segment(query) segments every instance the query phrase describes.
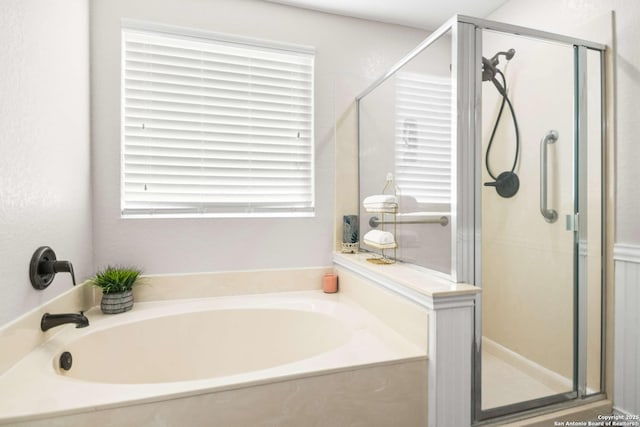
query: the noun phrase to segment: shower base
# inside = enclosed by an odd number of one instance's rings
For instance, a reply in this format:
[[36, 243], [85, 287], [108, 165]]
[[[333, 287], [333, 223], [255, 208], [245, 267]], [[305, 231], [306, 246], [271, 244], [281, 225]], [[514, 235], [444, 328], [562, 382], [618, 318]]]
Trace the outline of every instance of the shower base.
[[571, 380], [539, 365], [483, 336], [482, 349], [482, 406], [483, 410], [512, 404], [570, 391], [573, 386]]

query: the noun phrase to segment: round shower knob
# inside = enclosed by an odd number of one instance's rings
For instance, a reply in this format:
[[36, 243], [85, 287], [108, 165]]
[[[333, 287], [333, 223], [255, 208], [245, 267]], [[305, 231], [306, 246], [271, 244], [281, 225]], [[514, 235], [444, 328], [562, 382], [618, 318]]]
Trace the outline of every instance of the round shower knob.
[[29, 269], [29, 275], [32, 285], [35, 289], [42, 290], [49, 286], [55, 276], [55, 272], [51, 271], [43, 271], [41, 266], [46, 265], [51, 261], [56, 261], [56, 254], [49, 246], [42, 246], [35, 251], [31, 259]]
[[490, 182], [483, 184], [486, 186], [490, 186], [495, 187], [497, 192], [501, 197], [508, 198], [512, 197], [518, 192], [519, 188], [519, 178], [514, 172], [508, 171], [500, 173], [495, 182]]

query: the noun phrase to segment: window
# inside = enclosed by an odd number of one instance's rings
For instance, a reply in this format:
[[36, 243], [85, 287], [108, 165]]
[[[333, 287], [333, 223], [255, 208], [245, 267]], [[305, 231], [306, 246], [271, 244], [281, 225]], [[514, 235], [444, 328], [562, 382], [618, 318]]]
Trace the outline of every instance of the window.
[[122, 30], [122, 175], [121, 206], [123, 216], [150, 215], [258, 216], [311, 216], [314, 210], [313, 95], [314, 57], [313, 50], [240, 38], [191, 32], [153, 31], [126, 26]]
[[451, 195], [451, 88], [450, 77], [442, 77], [424, 74], [404, 72], [397, 75], [396, 84], [396, 182], [403, 196], [413, 196], [418, 203], [436, 205], [449, 205]]

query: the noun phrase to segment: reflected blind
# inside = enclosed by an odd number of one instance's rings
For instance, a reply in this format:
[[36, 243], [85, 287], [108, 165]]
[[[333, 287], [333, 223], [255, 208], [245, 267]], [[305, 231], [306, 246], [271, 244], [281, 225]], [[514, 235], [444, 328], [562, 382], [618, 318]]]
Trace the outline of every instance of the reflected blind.
[[449, 204], [451, 195], [451, 85], [450, 78], [414, 73], [403, 72], [396, 76], [396, 116], [395, 130], [396, 182], [403, 196], [412, 196], [420, 203]]
[[310, 215], [314, 208], [313, 96], [314, 56], [310, 49], [293, 50], [252, 44], [225, 37], [221, 40], [122, 28], [122, 215], [204, 214], [231, 216]]

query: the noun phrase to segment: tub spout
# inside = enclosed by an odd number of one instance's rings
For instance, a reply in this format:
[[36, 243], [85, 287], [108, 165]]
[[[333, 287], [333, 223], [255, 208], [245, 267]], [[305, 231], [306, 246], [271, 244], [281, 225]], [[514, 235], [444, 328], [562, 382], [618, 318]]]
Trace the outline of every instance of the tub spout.
[[83, 311], [78, 313], [53, 314], [47, 313], [43, 314], [41, 321], [41, 329], [43, 332], [54, 327], [65, 324], [70, 323], [75, 323], [77, 328], [81, 328], [89, 326], [89, 322], [86, 316], [84, 316]]

